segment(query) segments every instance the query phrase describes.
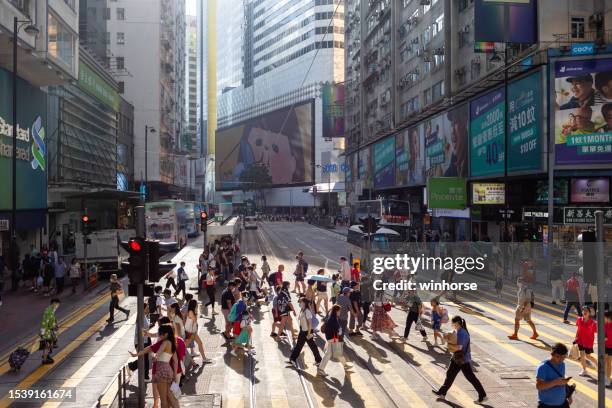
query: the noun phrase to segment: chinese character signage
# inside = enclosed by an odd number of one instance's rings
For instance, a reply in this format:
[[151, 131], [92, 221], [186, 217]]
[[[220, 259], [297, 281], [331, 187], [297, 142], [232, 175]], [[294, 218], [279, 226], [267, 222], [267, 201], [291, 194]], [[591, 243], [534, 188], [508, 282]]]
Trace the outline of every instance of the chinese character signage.
[[456, 209], [461, 210], [467, 208], [467, 199], [466, 182], [465, 178], [453, 177], [434, 177], [427, 180], [428, 208], [433, 209]]
[[79, 64], [79, 70], [78, 81], [79, 87], [83, 89], [90, 94], [115, 111], [119, 111], [120, 98], [116, 89], [88, 66], [82, 61]]
[[595, 164], [608, 166], [612, 165], [612, 59], [588, 59], [586, 60], [574, 60], [556, 61], [555, 66], [555, 93], [556, 97], [554, 117], [555, 147], [555, 161], [557, 165], [588, 165]]
[[422, 140], [422, 126], [418, 125], [404, 130], [400, 133], [396, 135], [396, 143], [395, 148], [396, 154], [396, 185], [400, 186], [409, 185], [417, 185], [424, 184], [424, 169], [425, 159], [424, 144]]
[[480, 176], [503, 175], [504, 171], [505, 145], [505, 123], [504, 118], [505, 110], [504, 89], [500, 88], [481, 97], [475, 100], [470, 103], [470, 170], [471, 176], [476, 177]]
[[541, 134], [542, 112], [542, 74], [538, 71], [537, 73], [530, 75], [510, 84], [508, 88], [508, 161], [507, 165], [508, 173], [542, 170], [542, 141]]
[[425, 147], [425, 171], [426, 177], [467, 177], [468, 125], [468, 104], [463, 105], [425, 121], [423, 126]]
[[599, 210], [603, 211], [604, 215], [604, 224], [608, 225], [612, 224], [612, 207], [564, 207], [563, 210], [564, 220], [564, 224], [589, 224], [594, 226], [595, 222], [595, 212]]
[[[17, 118], [17, 134], [16, 187], [17, 193], [16, 202], [18, 210], [47, 209], [47, 144], [46, 123], [47, 101], [46, 94], [23, 80], [18, 79], [17, 86], [18, 101]], [[4, 69], [0, 69], [0, 88], [4, 91], [0, 95], [0, 174], [2, 178], [0, 185], [0, 211], [12, 209], [12, 187], [11, 183], [13, 142], [12, 137], [13, 128], [12, 117], [12, 102], [11, 98], [12, 80], [11, 74]]]
[[571, 203], [609, 203], [609, 178], [578, 178], [571, 180]]
[[384, 139], [376, 143], [373, 148], [374, 156], [374, 187], [377, 188], [393, 187], [395, 184], [395, 135]]
[[505, 183], [472, 183], [472, 203], [480, 205], [503, 205], [505, 202]]

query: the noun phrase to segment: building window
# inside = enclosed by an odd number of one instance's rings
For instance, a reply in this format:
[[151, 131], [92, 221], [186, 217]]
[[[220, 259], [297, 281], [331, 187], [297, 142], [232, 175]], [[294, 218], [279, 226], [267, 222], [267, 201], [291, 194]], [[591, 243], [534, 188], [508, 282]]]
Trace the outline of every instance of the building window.
[[64, 0], [64, 3], [70, 8], [74, 11], [75, 9], [75, 0]]
[[106, 7], [104, 16], [105, 20], [110, 20], [111, 18], [111, 9]]
[[438, 16], [435, 21], [433, 25], [432, 24], [433, 36], [434, 36], [443, 31], [443, 26], [444, 16], [443, 14], [439, 16]]
[[125, 83], [123, 81], [119, 81], [118, 84], [118, 93], [120, 94], [124, 94], [125, 90]]
[[571, 38], [574, 39], [584, 39], [585, 37], [585, 18], [583, 17], [571, 17]]
[[116, 14], [117, 20], [125, 20], [125, 9], [123, 8], [119, 8], [119, 6], [116, 10]]
[[117, 44], [125, 44], [125, 33], [123, 32], [117, 32]]
[[67, 29], [53, 14], [49, 14], [48, 23], [48, 50], [51, 56], [64, 63], [71, 68], [73, 67], [76, 38], [74, 34]]
[[431, 102], [431, 89], [427, 89], [423, 92], [424, 100], [424, 106], [426, 106], [430, 104]]
[[108, 45], [110, 45], [111, 41], [111, 33], [107, 31], [105, 34], [105, 43]]
[[441, 98], [444, 94], [444, 81], [440, 81], [432, 86], [431, 91], [432, 97], [432, 101], [436, 101]]
[[116, 57], [116, 68], [117, 70], [121, 70], [125, 69], [125, 61], [124, 57]]

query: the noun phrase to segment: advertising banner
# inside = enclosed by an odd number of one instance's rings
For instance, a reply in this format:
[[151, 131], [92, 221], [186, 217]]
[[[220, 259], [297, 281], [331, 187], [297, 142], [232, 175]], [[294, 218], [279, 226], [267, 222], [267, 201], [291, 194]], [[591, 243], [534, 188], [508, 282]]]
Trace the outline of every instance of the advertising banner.
[[475, 16], [474, 20], [475, 30], [475, 34], [474, 38], [476, 42], [483, 41], [514, 43], [521, 43], [528, 44], [537, 42], [537, 0], [475, 0]]
[[472, 183], [472, 203], [480, 205], [503, 205], [505, 202], [505, 183]]
[[564, 224], [581, 224], [594, 225], [595, 221], [595, 212], [599, 210], [604, 211], [604, 224], [608, 225], [612, 224], [612, 207], [564, 207], [563, 210]]
[[505, 96], [504, 88], [500, 88], [481, 97], [472, 101], [470, 105], [470, 173], [472, 177], [500, 175], [504, 175], [505, 143]]
[[612, 166], [612, 59], [559, 60], [555, 64], [555, 87], [556, 103], [554, 115], [555, 149], [555, 164], [560, 165], [602, 165], [608, 167]]
[[377, 188], [393, 187], [395, 184], [395, 135], [384, 139], [373, 145], [374, 157], [374, 187]]
[[[553, 188], [554, 194], [553, 201], [555, 205], [564, 204], [568, 203], [569, 188], [569, 184], [567, 179], [555, 179], [553, 184]], [[548, 181], [537, 181], [536, 184], [535, 203], [546, 205], [548, 201]]]
[[329, 84], [329, 83], [322, 86], [322, 94], [321, 92], [323, 111], [323, 117], [322, 121], [323, 127], [323, 138], [344, 137], [344, 84]]
[[466, 179], [458, 177], [434, 177], [427, 180], [428, 206], [429, 209], [456, 209], [461, 210], [467, 208], [467, 202]]
[[571, 202], [576, 203], [609, 203], [609, 178], [579, 178], [571, 180]]
[[468, 118], [469, 114], [468, 105], [464, 104], [454, 109], [425, 121], [423, 126], [425, 147], [425, 174], [427, 178], [434, 177], [467, 177], [468, 169], [468, 162], [467, 153], [469, 144], [468, 137]]
[[239, 125], [216, 131], [216, 184], [218, 190], [242, 189], [241, 178], [242, 173], [249, 170], [252, 166], [262, 164], [266, 167], [272, 180], [272, 186], [295, 185], [310, 183], [313, 181], [313, 102], [307, 102], [302, 104], [277, 110], [249, 120]]
[[542, 156], [542, 139], [541, 135], [542, 111], [542, 75], [539, 70], [537, 73], [530, 75], [509, 84], [508, 89], [508, 148], [507, 167], [508, 173], [531, 171], [539, 171], [543, 169]]
[[[46, 149], [47, 137], [45, 129], [46, 125], [47, 95], [23, 80], [18, 79], [17, 88], [18, 99], [17, 120], [17, 146], [16, 185], [17, 193], [16, 202], [18, 210], [47, 209], [47, 160]], [[12, 115], [12, 81], [11, 74], [4, 69], [0, 69], [0, 88], [4, 91], [0, 95], [0, 174], [2, 178], [0, 185], [0, 210], [10, 210], [12, 206], [12, 186], [10, 181], [12, 172], [12, 134], [13, 130]]]
[[120, 97], [116, 89], [81, 60], [79, 63], [78, 86], [87, 92], [115, 111], [119, 111]]
[[422, 126], [416, 126], [403, 131], [396, 135], [395, 155], [396, 157], [396, 172], [395, 181], [398, 186], [415, 185], [420, 185], [424, 184], [424, 167], [425, 161], [424, 144], [422, 140]]
[[372, 167], [370, 151], [370, 147], [366, 147], [359, 151], [358, 162], [358, 177], [361, 182], [361, 187], [367, 189], [372, 188]]

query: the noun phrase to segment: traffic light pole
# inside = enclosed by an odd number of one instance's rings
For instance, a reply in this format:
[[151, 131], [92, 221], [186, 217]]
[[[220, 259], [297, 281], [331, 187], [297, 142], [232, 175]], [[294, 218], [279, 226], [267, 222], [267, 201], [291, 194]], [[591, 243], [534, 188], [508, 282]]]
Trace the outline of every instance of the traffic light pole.
[[[137, 313], [136, 330], [138, 334], [137, 339], [137, 347], [138, 351], [142, 351], [144, 347], [143, 334], [143, 328], [142, 323], [144, 319], [144, 283], [137, 283]], [[149, 358], [146, 356], [141, 356], [138, 357], [137, 365], [138, 369], [138, 407], [145, 407], [145, 400], [146, 386], [144, 378], [144, 358]], [[146, 237], [145, 224], [145, 206], [138, 206], [135, 208], [136, 212], [136, 235], [140, 237]], [[149, 271], [149, 259], [148, 250], [145, 245], [146, 257], [145, 271]]]
[[83, 242], [84, 254], [83, 252], [84, 258], [84, 274], [83, 285], [84, 291], [88, 291], [89, 274], [87, 248], [88, 244], [87, 243], [87, 237], [88, 237], [84, 232], [83, 234]]
[[597, 332], [598, 352], [598, 408], [605, 408], [605, 388], [606, 384], [605, 377], [605, 330], [600, 329], [604, 327], [604, 307], [605, 303], [604, 298], [605, 288], [604, 265], [604, 250], [603, 235], [604, 231], [603, 224], [603, 211], [595, 211], [595, 218], [596, 233], [597, 273], [597, 327], [600, 328]]

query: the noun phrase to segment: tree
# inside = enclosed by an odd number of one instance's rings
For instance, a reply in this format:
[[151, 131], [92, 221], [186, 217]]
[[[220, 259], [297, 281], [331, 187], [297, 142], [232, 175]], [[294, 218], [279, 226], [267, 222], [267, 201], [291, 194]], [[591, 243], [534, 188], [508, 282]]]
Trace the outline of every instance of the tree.
[[241, 173], [239, 179], [243, 192], [252, 191], [258, 192], [264, 208], [266, 206], [264, 190], [265, 189], [272, 185], [272, 177], [270, 176], [268, 167], [262, 163], [253, 163], [244, 169]]

